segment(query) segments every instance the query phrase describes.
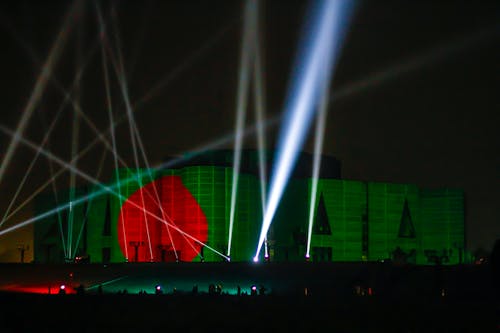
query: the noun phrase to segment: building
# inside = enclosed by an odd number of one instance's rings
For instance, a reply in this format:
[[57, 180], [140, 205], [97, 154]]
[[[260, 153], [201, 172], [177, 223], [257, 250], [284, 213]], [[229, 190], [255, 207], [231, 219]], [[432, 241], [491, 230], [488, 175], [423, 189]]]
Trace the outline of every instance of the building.
[[[88, 258], [90, 262], [108, 262], [143, 261], [147, 262], [186, 261], [222, 261], [228, 250], [233, 172], [231, 151], [222, 150], [191, 157], [188, 163], [178, 163], [162, 170], [141, 170], [119, 169], [115, 178], [107, 185], [116, 192], [111, 194], [101, 188], [77, 189], [77, 196], [88, 195], [91, 199], [75, 203], [68, 209], [35, 224], [35, 262], [59, 262], [77, 257]], [[348, 262], [391, 260], [404, 263], [425, 264], [456, 264], [464, 262], [464, 193], [456, 189], [422, 189], [415, 185], [357, 181], [340, 179], [340, 162], [333, 157], [325, 156], [322, 163], [311, 238], [311, 261]], [[283, 196], [267, 238], [266, 246], [271, 261], [305, 261], [311, 183], [310, 172], [312, 156], [303, 152]], [[262, 205], [257, 153], [251, 149], [243, 152], [232, 233], [230, 255], [232, 261], [250, 261], [255, 252], [262, 221]], [[54, 205], [53, 200], [48, 197], [37, 206], [41, 213]]]

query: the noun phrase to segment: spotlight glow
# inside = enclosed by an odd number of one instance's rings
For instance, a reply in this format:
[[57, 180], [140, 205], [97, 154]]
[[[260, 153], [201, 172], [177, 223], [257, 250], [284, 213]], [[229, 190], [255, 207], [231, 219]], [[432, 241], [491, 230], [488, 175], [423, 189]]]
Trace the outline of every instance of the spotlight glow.
[[326, 84], [329, 80], [339, 53], [353, 7], [353, 2], [345, 0], [333, 1], [316, 1], [311, 8], [309, 20], [306, 25], [304, 38], [301, 42], [287, 99], [285, 106], [284, 119], [278, 142], [276, 162], [273, 167], [270, 185], [270, 189], [261, 231], [255, 256], [258, 256], [295, 162], [306, 137], [316, 107]]

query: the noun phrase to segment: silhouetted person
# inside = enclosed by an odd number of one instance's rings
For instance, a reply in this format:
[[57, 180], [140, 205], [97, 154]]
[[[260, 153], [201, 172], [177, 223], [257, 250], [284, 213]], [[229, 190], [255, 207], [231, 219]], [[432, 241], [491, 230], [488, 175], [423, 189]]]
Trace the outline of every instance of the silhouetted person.
[[103, 294], [103, 290], [102, 285], [99, 285], [97, 291], [98, 294], [101, 295]]
[[193, 287], [192, 292], [193, 294], [197, 294], [198, 292], [198, 286], [195, 284]]
[[241, 294], [241, 288], [238, 284], [237, 289], [237, 295], [240, 296]]
[[259, 292], [260, 295], [265, 295], [266, 288], [262, 285], [260, 285]]

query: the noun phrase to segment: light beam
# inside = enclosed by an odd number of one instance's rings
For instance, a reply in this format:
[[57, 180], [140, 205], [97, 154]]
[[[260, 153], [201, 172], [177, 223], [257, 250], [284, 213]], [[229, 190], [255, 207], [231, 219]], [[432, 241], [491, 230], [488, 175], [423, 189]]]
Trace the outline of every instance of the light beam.
[[231, 192], [230, 210], [227, 255], [229, 258], [231, 253], [232, 237], [234, 223], [238, 184], [241, 160], [241, 153], [243, 142], [243, 131], [246, 113], [249, 82], [249, 74], [253, 53], [253, 47], [252, 42], [255, 19], [255, 1], [251, 0], [247, 0], [244, 9], [245, 15], [243, 27], [243, 40], [241, 48], [241, 60], [239, 73], [238, 88], [236, 111], [235, 137], [234, 146], [232, 185]]
[[[262, 43], [261, 38], [259, 19], [259, 0], [256, 1], [255, 29], [255, 38], [254, 42], [255, 54], [253, 73], [254, 85], [255, 110], [257, 137], [258, 157], [259, 175], [260, 183], [261, 201], [262, 215], [264, 217], [266, 200], [267, 177], [266, 156], [265, 121], [265, 87], [263, 73], [263, 67], [260, 47]], [[266, 237], [264, 246], [265, 254], [265, 258], [269, 258], [267, 242], [267, 238]]]
[[330, 1], [325, 0], [315, 2], [311, 8], [309, 20], [306, 25], [305, 38], [300, 45], [299, 51], [284, 111], [284, 120], [278, 142], [276, 161], [273, 167], [268, 198], [260, 235], [254, 260], [257, 261], [263, 243], [300, 150], [305, 140], [314, 111], [326, 82], [328, 82], [337, 59], [353, 6], [352, 2], [346, 0]]
[[317, 191], [322, 149], [323, 147], [324, 135], [326, 124], [326, 120], [328, 104], [328, 91], [329, 87], [327, 86], [324, 91], [322, 101], [319, 107], [319, 111], [317, 117], [315, 136], [314, 152], [313, 157], [313, 172], [311, 182], [311, 193], [309, 209], [308, 230], [307, 234], [306, 253], [305, 257], [310, 258], [310, 250], [313, 221], [316, 204]]

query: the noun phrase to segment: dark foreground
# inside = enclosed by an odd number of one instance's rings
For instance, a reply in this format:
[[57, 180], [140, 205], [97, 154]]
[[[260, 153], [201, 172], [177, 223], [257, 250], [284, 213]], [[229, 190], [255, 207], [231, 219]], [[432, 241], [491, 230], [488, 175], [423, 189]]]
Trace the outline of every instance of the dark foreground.
[[[253, 266], [249, 264], [234, 265], [214, 264], [177, 265], [133, 264], [104, 266], [100, 265], [0, 265], [0, 332], [240, 332], [494, 332], [500, 332], [500, 305], [497, 283], [487, 266], [424, 267], [371, 264], [340, 264], [312, 265], [308, 263]], [[67, 294], [55, 295], [61, 282], [67, 285]], [[209, 293], [209, 285], [221, 285], [221, 291]], [[155, 294], [155, 284], [162, 284], [162, 294]], [[251, 295], [251, 285], [257, 285], [256, 295]], [[82, 286], [80, 294], [74, 294], [78, 286]], [[242, 290], [238, 296], [237, 285]], [[266, 288], [259, 293], [260, 286]], [[144, 290], [147, 294], [137, 294]]]
[[500, 332], [499, 304], [490, 302], [449, 302], [445, 299], [430, 303], [388, 303], [375, 297], [361, 297], [341, 304], [332, 299], [313, 296], [307, 297], [290, 296], [170, 295], [49, 295], [3, 294], [1, 298], [0, 332], [271, 332], [280, 332]]

